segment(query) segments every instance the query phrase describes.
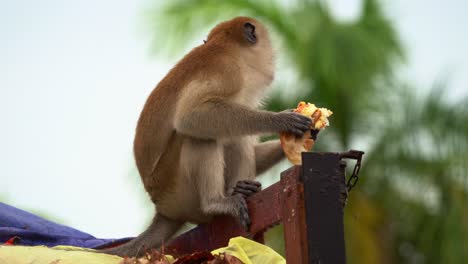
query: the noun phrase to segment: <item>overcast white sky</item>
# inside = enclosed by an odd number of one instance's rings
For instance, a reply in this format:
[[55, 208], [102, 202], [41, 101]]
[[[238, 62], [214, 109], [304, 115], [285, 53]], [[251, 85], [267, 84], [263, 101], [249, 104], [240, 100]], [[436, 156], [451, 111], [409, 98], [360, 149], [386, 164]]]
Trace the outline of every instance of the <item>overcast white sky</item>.
[[[35, 1], [31, 0], [0, 1], [0, 199], [20, 208], [44, 212], [66, 224], [99, 237], [120, 237], [138, 234], [151, 216], [141, 195], [142, 188], [129, 174], [133, 165], [132, 146], [135, 124], [146, 97], [174, 62], [150, 56], [148, 39], [142, 31], [141, 13], [148, 4], [148, 0], [88, 0], [74, 1], [52, 0]], [[466, 1], [409, 1], [386, 1], [390, 15], [395, 22], [409, 54], [407, 68], [403, 73], [414, 83], [427, 87], [443, 73], [450, 73], [450, 97], [455, 98], [468, 92], [468, 19], [466, 12], [468, 5]], [[353, 13], [359, 1], [333, 0], [335, 12], [346, 16]]]

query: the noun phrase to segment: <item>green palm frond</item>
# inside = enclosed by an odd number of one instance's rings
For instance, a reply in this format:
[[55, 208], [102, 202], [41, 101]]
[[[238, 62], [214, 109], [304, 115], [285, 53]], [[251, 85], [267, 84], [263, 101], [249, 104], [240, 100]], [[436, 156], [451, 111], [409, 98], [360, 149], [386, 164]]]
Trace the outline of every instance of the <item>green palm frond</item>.
[[375, 114], [375, 126], [374, 131], [376, 140], [367, 156], [366, 170], [368, 189], [386, 190], [385, 195], [375, 196], [391, 211], [397, 212], [403, 210], [404, 214], [399, 214], [394, 217], [402, 243], [409, 243], [415, 248], [413, 254], [418, 255], [433, 256], [427, 263], [461, 263], [461, 256], [466, 255], [468, 236], [466, 220], [463, 216], [467, 202], [468, 186], [468, 162], [468, 131], [466, 127], [468, 120], [467, 99], [450, 103], [444, 99], [444, 85], [438, 83], [429, 94], [416, 96], [414, 91], [405, 87], [399, 90], [395, 88], [394, 93], [381, 102], [381, 111]]

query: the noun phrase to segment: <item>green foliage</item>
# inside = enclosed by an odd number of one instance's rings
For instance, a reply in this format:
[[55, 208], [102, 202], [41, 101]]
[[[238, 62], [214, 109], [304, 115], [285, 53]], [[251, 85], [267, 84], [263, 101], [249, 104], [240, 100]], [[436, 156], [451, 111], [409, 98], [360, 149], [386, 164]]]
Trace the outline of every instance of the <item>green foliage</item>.
[[[149, 10], [146, 18], [150, 20], [155, 51], [170, 47], [174, 51], [187, 47], [183, 44], [193, 40], [194, 34], [207, 33], [209, 28], [221, 20], [240, 15], [251, 15], [265, 22], [272, 30], [275, 46], [280, 47], [280, 53], [286, 54], [289, 64], [297, 73], [296, 86], [292, 96], [286, 97], [278, 90], [272, 94], [267, 106], [269, 110], [279, 111], [292, 107], [299, 101], [305, 100], [332, 109], [331, 127], [322, 133], [315, 150], [339, 151], [357, 146], [365, 151], [362, 179], [352, 193], [346, 212], [345, 226], [347, 237], [347, 252], [350, 263], [461, 263], [468, 258], [468, 210], [466, 206], [468, 187], [468, 98], [453, 102], [444, 99], [446, 87], [440, 81], [426, 94], [396, 79], [394, 75], [395, 69], [404, 59], [404, 52], [392, 23], [385, 15], [378, 0], [364, 0], [360, 16], [355, 21], [341, 22], [333, 17], [325, 1], [292, 1], [240, 0], [226, 1], [204, 0], [178, 0]], [[282, 240], [281, 229], [274, 229], [266, 238]], [[278, 241], [269, 241], [273, 246]]]

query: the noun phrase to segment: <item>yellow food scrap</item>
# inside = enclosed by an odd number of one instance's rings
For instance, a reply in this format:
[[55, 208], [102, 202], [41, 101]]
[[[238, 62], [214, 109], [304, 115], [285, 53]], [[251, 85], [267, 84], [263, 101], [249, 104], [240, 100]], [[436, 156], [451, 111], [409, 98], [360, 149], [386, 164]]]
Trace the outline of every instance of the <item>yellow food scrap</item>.
[[333, 112], [326, 108], [319, 108], [315, 106], [315, 104], [310, 103], [306, 103], [302, 101], [302, 102], [299, 103], [297, 107], [294, 111], [301, 114], [305, 116], [311, 117], [313, 121], [313, 127], [311, 128], [318, 129], [322, 129], [329, 125], [328, 117], [332, 115], [334, 113]]

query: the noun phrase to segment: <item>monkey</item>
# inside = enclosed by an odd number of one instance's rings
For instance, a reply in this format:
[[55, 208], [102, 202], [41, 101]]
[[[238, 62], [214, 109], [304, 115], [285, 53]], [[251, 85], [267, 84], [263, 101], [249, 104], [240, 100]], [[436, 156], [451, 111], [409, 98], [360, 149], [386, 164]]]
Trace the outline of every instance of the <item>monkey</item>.
[[257, 20], [249, 17], [237, 17], [214, 26], [204, 43], [193, 49], [176, 64], [149, 95], [138, 120], [134, 142], [134, 158], [145, 189], [155, 206], [156, 213], [149, 227], [136, 238], [122, 245], [101, 252], [123, 256], [137, 256], [143, 254], [145, 249], [156, 248], [166, 241], [186, 222], [198, 224], [209, 222], [213, 216], [222, 214], [234, 216], [244, 228], [249, 229], [250, 221], [245, 198], [259, 191], [261, 185], [254, 180], [255, 176], [265, 171], [285, 157], [278, 140], [258, 143], [258, 136], [264, 134], [286, 132], [301, 136], [310, 128], [311, 119], [291, 111], [275, 112], [260, 110], [267, 89], [274, 78], [274, 55], [267, 27]]

